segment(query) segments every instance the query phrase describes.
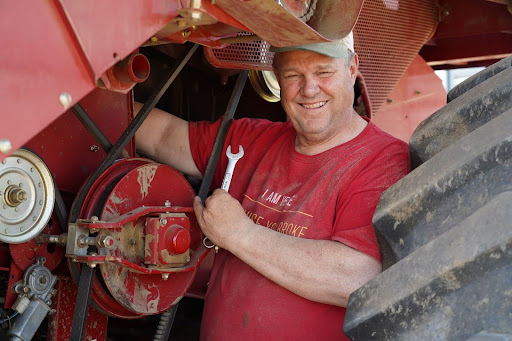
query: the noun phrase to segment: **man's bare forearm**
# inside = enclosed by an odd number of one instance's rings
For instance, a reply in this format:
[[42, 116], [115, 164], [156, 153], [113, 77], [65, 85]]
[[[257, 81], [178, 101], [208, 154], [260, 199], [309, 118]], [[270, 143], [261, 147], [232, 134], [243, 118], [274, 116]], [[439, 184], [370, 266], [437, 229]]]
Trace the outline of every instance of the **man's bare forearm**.
[[202, 207], [201, 201], [196, 201], [194, 207], [204, 233], [209, 237], [212, 242], [229, 251], [260, 273], [269, 279], [300, 296], [313, 301], [345, 307], [349, 296], [353, 291], [376, 276], [381, 270], [381, 265], [377, 260], [336, 241], [303, 239], [286, 235], [253, 223], [245, 214], [239, 203], [223, 190], [216, 190], [206, 203], [206, 208]]
[[[186, 174], [200, 179], [202, 177], [193, 160], [190, 148], [188, 128], [188, 122], [161, 110], [154, 108], [136, 133], [136, 142], [137, 150], [144, 155], [173, 167], [179, 171]], [[138, 112], [143, 105], [135, 101], [134, 106], [135, 111]]]

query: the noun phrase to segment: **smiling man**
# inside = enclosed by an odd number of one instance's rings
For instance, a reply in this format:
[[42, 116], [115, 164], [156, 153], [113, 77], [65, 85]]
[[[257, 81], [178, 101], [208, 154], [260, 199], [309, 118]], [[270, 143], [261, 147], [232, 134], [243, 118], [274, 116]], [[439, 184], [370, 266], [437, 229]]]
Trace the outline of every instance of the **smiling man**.
[[[383, 132], [370, 122], [360, 117], [352, 108], [359, 57], [353, 51], [352, 34], [340, 41], [275, 49], [274, 69], [281, 88], [281, 103], [289, 119], [287, 123], [248, 119], [235, 120], [229, 129], [224, 147], [242, 145], [246, 155], [237, 162], [229, 193], [217, 188], [203, 206], [197, 197], [193, 207], [203, 232], [222, 249], [216, 256], [205, 303], [201, 332], [201, 340], [346, 340], [342, 330], [348, 297], [356, 289], [373, 278], [381, 271], [380, 254], [372, 223], [373, 214], [381, 193], [409, 171], [409, 155], [407, 145]], [[137, 134], [137, 145], [140, 151], [185, 173], [201, 179], [220, 123], [201, 122], [189, 123], [159, 110], [154, 110]], [[214, 178], [214, 186], [220, 187], [227, 161], [223, 157]]]

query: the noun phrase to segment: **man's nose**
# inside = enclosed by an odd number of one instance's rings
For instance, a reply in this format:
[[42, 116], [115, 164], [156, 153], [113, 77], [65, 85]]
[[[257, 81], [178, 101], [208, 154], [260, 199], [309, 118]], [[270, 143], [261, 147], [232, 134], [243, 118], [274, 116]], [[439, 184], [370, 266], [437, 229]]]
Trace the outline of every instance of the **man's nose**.
[[313, 77], [309, 76], [307, 76], [303, 78], [303, 83], [301, 89], [302, 95], [306, 97], [313, 97], [319, 92], [319, 88], [317, 80]]

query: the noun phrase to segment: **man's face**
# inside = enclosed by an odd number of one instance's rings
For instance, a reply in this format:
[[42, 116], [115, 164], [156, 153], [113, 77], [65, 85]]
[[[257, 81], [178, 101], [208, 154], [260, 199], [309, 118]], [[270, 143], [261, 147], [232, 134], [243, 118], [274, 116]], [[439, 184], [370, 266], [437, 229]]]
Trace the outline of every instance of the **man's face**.
[[328, 141], [342, 132], [343, 128], [353, 111], [352, 107], [353, 101], [353, 86], [356, 78], [358, 62], [356, 55], [349, 64], [345, 58], [336, 59], [309, 51], [296, 50], [279, 53], [275, 62], [274, 69], [281, 88], [281, 102], [284, 109], [297, 132], [298, 142], [302, 138], [314, 143], [320, 143]]

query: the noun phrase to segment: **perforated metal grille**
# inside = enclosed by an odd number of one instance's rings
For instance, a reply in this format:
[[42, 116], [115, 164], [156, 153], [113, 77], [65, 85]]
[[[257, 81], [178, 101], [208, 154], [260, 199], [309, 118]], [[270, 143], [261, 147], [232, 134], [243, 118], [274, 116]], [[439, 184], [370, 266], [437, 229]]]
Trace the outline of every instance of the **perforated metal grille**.
[[437, 24], [437, 8], [435, 1], [415, 0], [366, 0], [361, 11], [358, 21], [354, 29], [354, 44], [360, 60], [360, 70], [365, 79], [374, 113], [385, 102], [389, 94], [421, 48], [426, 43], [433, 33]]
[[[435, 0], [365, 0], [358, 21], [354, 29], [355, 49], [359, 56], [360, 64], [360, 70], [364, 77], [374, 113], [378, 111], [379, 107], [385, 102], [388, 95], [419, 51], [432, 35], [437, 24], [437, 6]], [[230, 68], [271, 70], [273, 53], [269, 51], [269, 45], [265, 42], [255, 42], [234, 44], [222, 49], [205, 48], [206, 54], [209, 61], [214, 65], [221, 68]]]
[[[221, 68], [243, 69], [266, 70], [271, 70], [274, 53], [269, 51], [270, 45], [264, 41], [254, 41], [252, 42], [247, 42], [232, 44], [224, 48], [205, 48], [206, 58], [215, 66]], [[243, 36], [249, 35], [249, 33], [243, 32], [238, 35]]]

